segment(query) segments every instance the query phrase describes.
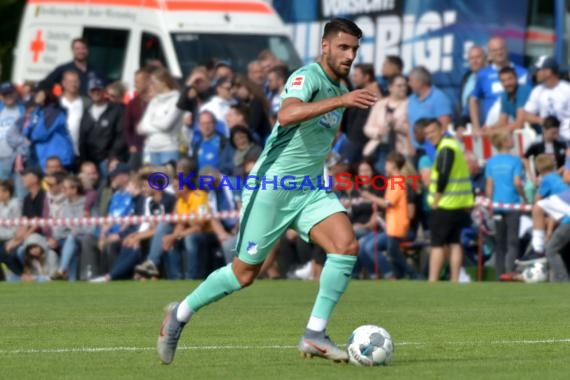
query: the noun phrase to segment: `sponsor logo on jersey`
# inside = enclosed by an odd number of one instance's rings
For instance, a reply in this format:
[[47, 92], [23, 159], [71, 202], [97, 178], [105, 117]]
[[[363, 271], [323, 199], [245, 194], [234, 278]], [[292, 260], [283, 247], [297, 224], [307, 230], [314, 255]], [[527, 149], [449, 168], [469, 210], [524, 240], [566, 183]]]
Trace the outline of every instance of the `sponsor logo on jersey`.
[[299, 76], [294, 77], [291, 82], [291, 89], [295, 89], [299, 90], [303, 88], [303, 86], [305, 78], [303, 75], [299, 75]]
[[340, 124], [341, 118], [341, 113], [337, 111], [333, 111], [324, 115], [319, 119], [319, 123], [322, 127], [330, 129], [331, 128], [335, 128]]

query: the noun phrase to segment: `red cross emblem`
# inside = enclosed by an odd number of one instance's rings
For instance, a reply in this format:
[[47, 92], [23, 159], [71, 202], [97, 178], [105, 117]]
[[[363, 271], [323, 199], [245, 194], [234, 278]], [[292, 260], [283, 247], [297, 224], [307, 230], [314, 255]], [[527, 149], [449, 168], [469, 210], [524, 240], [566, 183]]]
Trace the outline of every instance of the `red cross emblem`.
[[45, 43], [43, 39], [42, 38], [42, 30], [38, 30], [36, 33], [35, 39], [31, 42], [30, 47], [31, 52], [33, 53], [33, 57], [32, 59], [35, 64], [39, 59], [40, 54], [45, 50]]

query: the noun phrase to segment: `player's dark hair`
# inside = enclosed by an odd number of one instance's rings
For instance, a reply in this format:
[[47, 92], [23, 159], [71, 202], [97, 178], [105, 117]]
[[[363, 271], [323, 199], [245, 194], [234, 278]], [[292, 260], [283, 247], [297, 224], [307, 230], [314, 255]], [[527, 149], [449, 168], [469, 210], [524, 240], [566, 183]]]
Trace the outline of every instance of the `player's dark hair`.
[[385, 60], [396, 66], [398, 68], [399, 72], [402, 72], [403, 70], [403, 65], [404, 67], [403, 61], [399, 56], [393, 55], [389, 55], [385, 57]]
[[400, 170], [404, 167], [406, 163], [406, 159], [405, 158], [401, 153], [397, 152], [390, 152], [386, 158], [387, 163], [388, 162], [393, 162], [396, 166], [398, 170]]
[[361, 29], [352, 21], [344, 18], [335, 18], [327, 23], [324, 28], [323, 38], [327, 38], [337, 33], [342, 32], [349, 34], [358, 38], [358, 39], [362, 38], [363, 33]]
[[503, 68], [499, 71], [499, 76], [509, 73], [517, 77], [516, 71], [512, 67], [508, 66]]
[[374, 68], [373, 64], [367, 63], [359, 63], [355, 65], [354, 64], [354, 69], [358, 69], [362, 72], [364, 76], [368, 76], [370, 81], [374, 81], [375, 77], [374, 72]]
[[543, 128], [546, 129], [555, 128], [559, 128], [560, 126], [560, 120], [554, 116], [547, 116], [544, 120], [543, 124]]

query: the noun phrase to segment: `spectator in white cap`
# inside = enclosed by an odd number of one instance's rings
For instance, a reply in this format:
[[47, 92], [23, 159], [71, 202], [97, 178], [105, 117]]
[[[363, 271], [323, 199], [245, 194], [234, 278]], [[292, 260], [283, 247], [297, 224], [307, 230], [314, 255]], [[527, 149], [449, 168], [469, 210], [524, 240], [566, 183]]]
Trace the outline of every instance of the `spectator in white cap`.
[[559, 65], [553, 57], [543, 56], [539, 58], [534, 67], [536, 70], [536, 80], [540, 84], [531, 91], [530, 97], [525, 105], [526, 121], [532, 124], [543, 125], [545, 117], [553, 116], [560, 120], [560, 135], [565, 141], [570, 141], [570, 84], [560, 79]]

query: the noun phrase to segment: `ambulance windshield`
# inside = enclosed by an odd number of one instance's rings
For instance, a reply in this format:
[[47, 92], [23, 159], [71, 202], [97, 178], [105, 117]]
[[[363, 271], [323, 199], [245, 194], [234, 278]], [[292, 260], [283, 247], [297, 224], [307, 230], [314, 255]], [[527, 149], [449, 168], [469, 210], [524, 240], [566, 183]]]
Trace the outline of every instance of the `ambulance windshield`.
[[285, 36], [230, 34], [208, 34], [186, 33], [172, 33], [173, 42], [183, 75], [187, 75], [196, 66], [214, 58], [225, 61], [231, 64], [235, 71], [245, 73], [249, 62], [255, 60], [260, 52], [268, 49], [274, 53], [276, 57], [286, 63], [292, 71], [302, 65], [301, 61], [290, 40]]

